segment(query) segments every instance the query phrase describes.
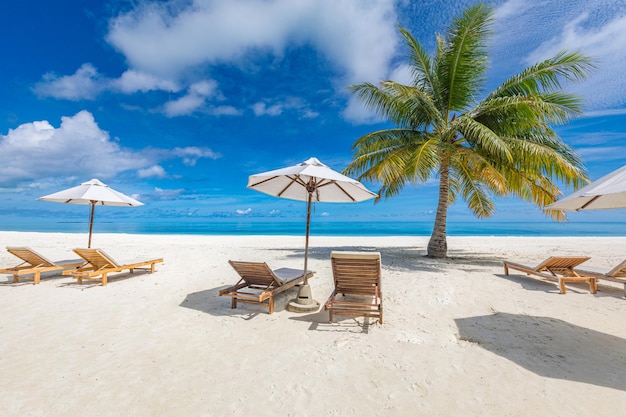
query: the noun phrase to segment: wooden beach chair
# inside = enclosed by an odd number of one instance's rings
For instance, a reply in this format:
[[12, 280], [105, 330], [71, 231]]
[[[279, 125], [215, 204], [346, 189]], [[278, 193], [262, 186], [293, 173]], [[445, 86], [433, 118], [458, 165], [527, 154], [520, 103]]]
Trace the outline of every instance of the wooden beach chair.
[[509, 275], [509, 270], [512, 269], [524, 272], [528, 275], [534, 275], [548, 280], [557, 282], [562, 294], [566, 293], [565, 282], [589, 282], [590, 292], [594, 294], [597, 292], [597, 279], [592, 276], [584, 276], [577, 273], [573, 268], [590, 259], [589, 257], [563, 256], [554, 256], [548, 258], [536, 266], [532, 267], [509, 261], [504, 261], [504, 271], [505, 275]]
[[329, 321], [332, 322], [335, 314], [343, 316], [358, 316], [378, 318], [379, 323], [383, 324], [383, 308], [381, 278], [381, 255], [377, 252], [358, 252], [332, 251], [331, 260], [334, 285], [334, 289], [325, 305], [325, 310], [329, 311]]
[[34, 284], [40, 284], [41, 273], [56, 271], [62, 271], [71, 268], [79, 267], [83, 262], [81, 259], [54, 261], [49, 260], [29, 247], [6, 247], [7, 251], [14, 255], [23, 261], [23, 262], [13, 267], [0, 269], [0, 273], [9, 273], [13, 275], [13, 283], [19, 282], [19, 278], [28, 275], [33, 275]]
[[100, 281], [103, 286], [107, 285], [108, 278], [108, 274], [128, 270], [132, 274], [136, 269], [143, 270], [148, 270], [152, 273], [155, 273], [155, 264], [164, 262], [163, 258], [152, 259], [150, 260], [134, 261], [126, 263], [119, 263], [100, 249], [74, 249], [73, 251], [83, 259], [82, 265], [78, 269], [64, 271], [62, 275], [70, 275], [77, 279], [79, 284], [84, 280], [93, 280]]
[[575, 271], [582, 275], [596, 277], [594, 278], [599, 279], [616, 282], [624, 284], [624, 294], [626, 298], [626, 259], [612, 269], [606, 268], [599, 268], [591, 266], [585, 266], [581, 268], [576, 268]]
[[[273, 270], [264, 262], [251, 262], [235, 261], [229, 260], [229, 263], [241, 278], [235, 285], [219, 291], [219, 296], [227, 296], [231, 297], [231, 308], [235, 309], [238, 302], [253, 304], [267, 304], [271, 315], [274, 311], [274, 299], [276, 295], [299, 284], [304, 283], [305, 277], [303, 269], [281, 268]], [[308, 279], [315, 274], [311, 271], [307, 271], [306, 278]]]

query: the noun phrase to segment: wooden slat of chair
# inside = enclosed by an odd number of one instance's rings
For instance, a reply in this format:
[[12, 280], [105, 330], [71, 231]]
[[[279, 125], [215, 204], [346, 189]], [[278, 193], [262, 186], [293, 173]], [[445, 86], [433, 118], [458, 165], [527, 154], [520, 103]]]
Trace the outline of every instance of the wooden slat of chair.
[[[348, 316], [376, 317], [382, 325], [383, 320], [380, 253], [359, 253], [334, 251], [331, 255], [331, 261], [335, 288], [325, 305], [325, 309], [329, 311], [329, 321], [332, 322], [334, 314]], [[371, 303], [362, 300], [349, 299], [353, 297], [371, 297]], [[339, 294], [343, 296], [340, 300], [336, 299]]]
[[[304, 281], [304, 273], [300, 276], [294, 277], [290, 280], [283, 281], [265, 262], [257, 262], [235, 261], [229, 260], [229, 264], [233, 267], [240, 277], [240, 281], [233, 286], [220, 290], [218, 294], [221, 296], [231, 296], [231, 308], [236, 308], [238, 302], [253, 304], [268, 305], [269, 314], [274, 313], [274, 296], [297, 285]], [[245, 289], [256, 290], [260, 292], [247, 292]], [[306, 277], [311, 277], [314, 273], [309, 271]]]
[[561, 294], [566, 294], [565, 282], [587, 282], [590, 288], [590, 292], [594, 295], [597, 291], [597, 279], [592, 276], [581, 276], [573, 269], [577, 266], [590, 259], [589, 257], [563, 256], [556, 256], [548, 258], [535, 267], [531, 267], [521, 264], [509, 261], [503, 261], [505, 275], [509, 275], [509, 269], [518, 270], [527, 274], [541, 277], [558, 283]]

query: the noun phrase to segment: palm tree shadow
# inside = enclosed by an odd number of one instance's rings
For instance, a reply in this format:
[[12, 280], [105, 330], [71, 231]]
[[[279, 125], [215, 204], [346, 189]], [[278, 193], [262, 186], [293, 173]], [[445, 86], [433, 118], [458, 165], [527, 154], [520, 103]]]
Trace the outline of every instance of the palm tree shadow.
[[[468, 264], [476, 265], [476, 268], [486, 268], [502, 265], [502, 260], [493, 258], [492, 254], [476, 252], [469, 252], [463, 249], [450, 250], [450, 256], [444, 259], [426, 258], [426, 252], [425, 248], [395, 247], [377, 247], [358, 245], [352, 246], [314, 246], [309, 248], [308, 258], [317, 260], [330, 262], [331, 251], [377, 251], [381, 253], [381, 261], [383, 267], [417, 271], [444, 271], [451, 268], [464, 267]], [[304, 249], [288, 248], [292, 252], [286, 258], [301, 261], [304, 255]]]
[[580, 382], [626, 391], [626, 369], [623, 365], [626, 359], [626, 339], [575, 325], [555, 318], [520, 315], [505, 313], [496, 313], [492, 315], [455, 319], [461, 340], [477, 344], [487, 350], [503, 357], [541, 376]]

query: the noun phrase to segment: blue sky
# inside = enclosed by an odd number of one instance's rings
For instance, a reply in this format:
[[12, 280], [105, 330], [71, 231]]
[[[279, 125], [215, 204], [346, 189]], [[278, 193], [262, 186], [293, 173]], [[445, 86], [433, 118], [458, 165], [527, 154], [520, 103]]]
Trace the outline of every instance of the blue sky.
[[[363, 134], [388, 126], [373, 117], [345, 88], [351, 84], [388, 79], [406, 82], [405, 52], [396, 27], [400, 23], [432, 51], [435, 33], [444, 31], [453, 17], [474, 1], [342, 0], [196, 0], [174, 1], [112, 0], [65, 0], [60, 2], [22, 1], [4, 2], [0, 16], [0, 42], [3, 58], [0, 68], [0, 226], [12, 220], [83, 216], [85, 211], [35, 200], [39, 197], [96, 178], [146, 203], [141, 209], [125, 210], [123, 216], [147, 219], [302, 219], [303, 204], [274, 198], [246, 189], [248, 175], [294, 164], [314, 156], [339, 172], [350, 162], [352, 143]], [[593, 0], [495, 0], [496, 19], [490, 47], [491, 65], [485, 92], [520, 70], [563, 49], [577, 50], [593, 57], [598, 68], [587, 81], [567, 87], [585, 98], [585, 116], [557, 129], [562, 138], [580, 153], [593, 180], [626, 163], [626, 2]], [[423, 221], [433, 218], [437, 191], [435, 183], [406, 188], [400, 196], [375, 205], [370, 201], [358, 205], [320, 204], [313, 215], [331, 220], [397, 219]], [[535, 206], [515, 200], [499, 200], [495, 220], [541, 220], [545, 218]], [[609, 213], [571, 214], [570, 220], [623, 218], [623, 210]], [[471, 219], [461, 200], [450, 209], [450, 220]]]

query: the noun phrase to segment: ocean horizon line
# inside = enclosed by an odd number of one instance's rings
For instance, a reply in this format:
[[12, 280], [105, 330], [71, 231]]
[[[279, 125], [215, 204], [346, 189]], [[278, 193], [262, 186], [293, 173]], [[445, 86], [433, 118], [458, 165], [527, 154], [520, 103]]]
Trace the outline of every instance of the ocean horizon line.
[[[249, 220], [227, 221], [140, 221], [125, 219], [121, 221], [106, 220], [94, 222], [93, 233], [160, 234], [187, 235], [245, 235], [296, 236], [305, 234], [305, 223], [298, 221], [259, 221]], [[500, 221], [452, 221], [448, 222], [447, 232], [448, 236], [576, 236], [584, 237], [605, 236], [626, 236], [626, 221], [588, 222], [566, 223], [531, 221], [524, 222]], [[330, 236], [431, 236], [433, 221], [361, 221], [345, 222], [331, 221], [323, 222], [317, 221], [311, 223], [310, 230], [311, 235]], [[15, 221], [10, 224], [0, 224], [0, 230], [10, 232], [31, 232], [84, 233], [88, 232], [88, 221], [51, 221]]]

